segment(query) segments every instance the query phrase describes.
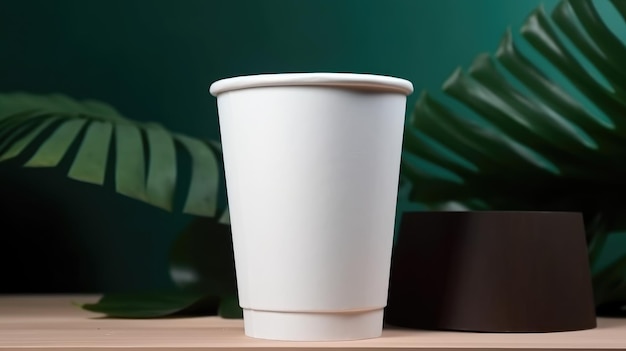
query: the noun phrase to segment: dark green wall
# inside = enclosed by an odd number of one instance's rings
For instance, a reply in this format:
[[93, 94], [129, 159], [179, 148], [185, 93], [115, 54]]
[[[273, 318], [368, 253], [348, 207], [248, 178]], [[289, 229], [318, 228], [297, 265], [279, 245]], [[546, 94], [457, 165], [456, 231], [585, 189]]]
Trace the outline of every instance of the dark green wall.
[[[424, 89], [436, 92], [455, 67], [468, 65], [476, 54], [495, 49], [506, 27], [518, 28], [528, 13], [539, 4], [539, 0], [441, 0], [433, 1], [311, 0], [304, 1], [176, 0], [0, 0], [0, 92], [20, 90], [38, 93], [60, 92], [79, 98], [94, 98], [111, 103], [131, 119], [158, 121], [171, 129], [199, 137], [218, 139], [215, 99], [207, 94], [208, 85], [219, 78], [252, 73], [301, 71], [345, 71], [394, 75], [412, 80], [417, 91]], [[13, 210], [3, 212], [13, 227], [0, 229], [9, 243], [3, 246], [20, 257], [9, 260], [20, 263], [7, 268], [7, 254], [0, 269], [12, 278], [28, 276], [19, 283], [35, 286], [46, 277], [63, 290], [111, 290], [167, 287], [166, 262], [167, 250], [176, 233], [190, 220], [189, 216], [169, 214], [92, 186], [65, 179], [62, 171], [14, 169], [5, 165], [0, 168], [4, 203]], [[54, 260], [54, 254], [62, 245], [66, 253]], [[409, 110], [417, 98], [417, 93], [409, 98]], [[542, 1], [549, 10], [556, 0]]]

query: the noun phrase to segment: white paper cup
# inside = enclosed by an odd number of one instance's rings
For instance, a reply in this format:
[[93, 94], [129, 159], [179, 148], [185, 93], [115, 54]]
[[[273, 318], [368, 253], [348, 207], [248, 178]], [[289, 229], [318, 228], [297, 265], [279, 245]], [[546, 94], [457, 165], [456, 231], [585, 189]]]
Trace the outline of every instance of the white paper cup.
[[386, 76], [330, 73], [300, 73], [246, 76], [220, 80], [211, 85], [210, 92], [217, 97], [240, 305], [244, 310], [245, 335], [263, 339], [316, 341], [373, 338], [381, 335], [383, 312], [387, 297], [405, 111], [406, 95], [412, 92], [411, 82]]

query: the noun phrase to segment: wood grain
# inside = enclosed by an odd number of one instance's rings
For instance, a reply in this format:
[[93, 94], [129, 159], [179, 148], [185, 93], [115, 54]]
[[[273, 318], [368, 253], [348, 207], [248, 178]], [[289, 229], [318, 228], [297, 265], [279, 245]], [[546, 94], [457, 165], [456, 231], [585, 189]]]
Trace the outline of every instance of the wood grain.
[[307, 343], [260, 340], [244, 337], [242, 320], [226, 320], [216, 317], [176, 318], [143, 320], [123, 319], [111, 319], [87, 312], [73, 306], [71, 302], [94, 302], [97, 296], [0, 296], [0, 350], [49, 350], [53, 348], [72, 350], [160, 350], [230, 350], [263, 349], [340, 350], [379, 350], [392, 349], [415, 350], [482, 350], [486, 349], [547, 350], [626, 350], [626, 319], [599, 318], [597, 329], [573, 332], [533, 334], [499, 334], [429, 331], [386, 328], [381, 338], [356, 341]]

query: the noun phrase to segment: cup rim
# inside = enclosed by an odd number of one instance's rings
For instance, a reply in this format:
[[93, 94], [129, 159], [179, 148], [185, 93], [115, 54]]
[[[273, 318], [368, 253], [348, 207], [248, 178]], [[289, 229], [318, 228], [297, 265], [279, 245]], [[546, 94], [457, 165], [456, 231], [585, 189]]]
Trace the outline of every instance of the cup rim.
[[258, 87], [295, 86], [324, 86], [371, 90], [387, 92], [401, 93], [405, 95], [410, 95], [413, 91], [413, 86], [411, 82], [407, 80], [390, 76], [369, 74], [345, 73], [279, 73], [275, 74], [263, 74], [240, 76], [222, 79], [215, 82], [210, 86], [209, 91], [211, 95], [216, 96], [222, 93], [230, 91]]

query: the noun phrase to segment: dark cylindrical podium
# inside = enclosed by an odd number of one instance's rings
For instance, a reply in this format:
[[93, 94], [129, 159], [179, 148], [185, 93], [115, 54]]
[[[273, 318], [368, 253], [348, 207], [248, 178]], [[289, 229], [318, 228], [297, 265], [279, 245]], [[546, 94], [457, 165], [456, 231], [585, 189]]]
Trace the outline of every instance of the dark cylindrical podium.
[[418, 328], [490, 332], [544, 332], [577, 330], [594, 328], [596, 323], [588, 258], [582, 216], [577, 213], [553, 212], [411, 212], [403, 216], [398, 239], [393, 254], [388, 305], [386, 312], [386, 322], [393, 325]]

